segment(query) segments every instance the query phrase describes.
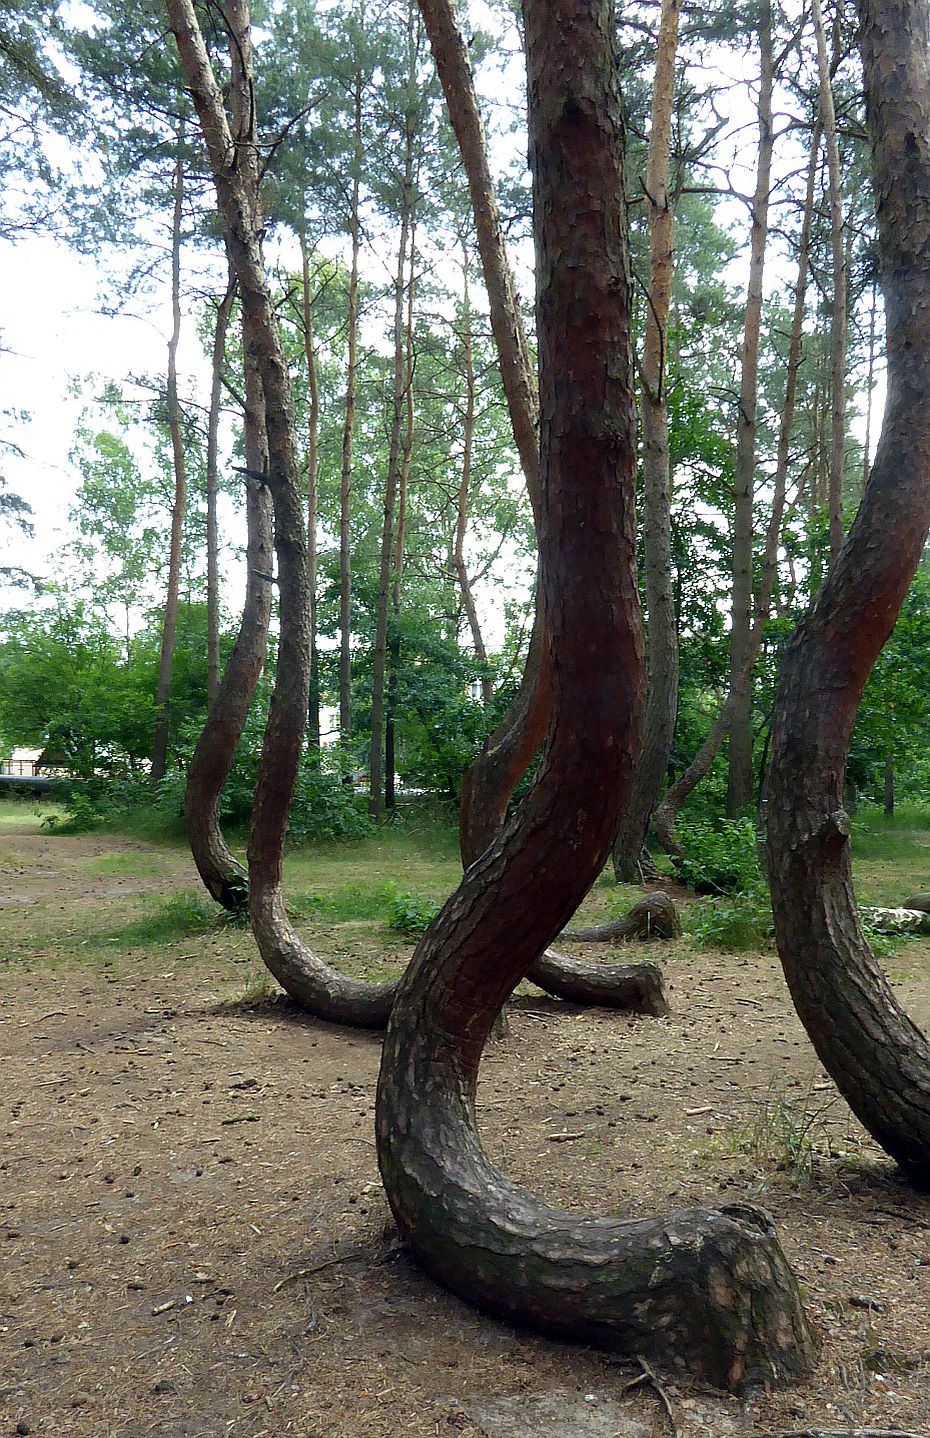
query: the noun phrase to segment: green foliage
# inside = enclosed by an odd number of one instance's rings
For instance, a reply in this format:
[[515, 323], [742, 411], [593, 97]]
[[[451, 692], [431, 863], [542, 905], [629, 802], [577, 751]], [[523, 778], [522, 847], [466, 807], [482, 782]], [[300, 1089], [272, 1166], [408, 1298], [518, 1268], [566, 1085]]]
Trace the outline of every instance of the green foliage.
[[762, 885], [748, 890], [720, 898], [709, 898], [698, 904], [686, 907], [682, 915], [683, 926], [696, 948], [741, 952], [758, 952], [771, 946], [773, 935], [773, 922], [769, 894]]
[[386, 889], [388, 902], [387, 907], [388, 924], [394, 930], [408, 937], [415, 937], [425, 932], [438, 913], [441, 906], [433, 900], [420, 895], [405, 892], [395, 889], [393, 885], [387, 885]]
[[683, 822], [678, 826], [677, 835], [684, 857], [675, 860], [676, 868], [683, 882], [699, 893], [738, 894], [749, 892], [759, 885], [761, 877], [757, 848], [758, 838], [755, 827], [750, 819], [720, 820], [716, 822]]

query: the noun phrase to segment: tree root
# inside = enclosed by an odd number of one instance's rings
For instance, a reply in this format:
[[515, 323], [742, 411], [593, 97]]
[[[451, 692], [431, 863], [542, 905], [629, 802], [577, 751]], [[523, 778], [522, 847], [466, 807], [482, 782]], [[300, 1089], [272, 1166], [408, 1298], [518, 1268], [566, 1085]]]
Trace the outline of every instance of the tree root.
[[650, 961], [627, 964], [592, 964], [566, 957], [548, 948], [527, 973], [527, 977], [545, 992], [570, 1002], [625, 1010], [658, 1017], [668, 1015], [670, 1008], [664, 991], [662, 970]]
[[582, 929], [566, 929], [561, 936], [568, 940], [582, 942], [621, 942], [631, 939], [649, 940], [656, 939], [671, 940], [681, 936], [682, 928], [676, 907], [668, 895], [659, 889], [636, 901], [630, 910], [619, 918], [606, 924]]

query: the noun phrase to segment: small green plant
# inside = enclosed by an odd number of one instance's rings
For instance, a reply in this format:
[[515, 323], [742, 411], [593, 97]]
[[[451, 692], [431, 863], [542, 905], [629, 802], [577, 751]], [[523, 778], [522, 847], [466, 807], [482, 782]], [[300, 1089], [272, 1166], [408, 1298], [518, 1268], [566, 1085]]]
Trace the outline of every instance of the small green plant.
[[422, 896], [396, 890], [393, 885], [387, 885], [386, 890], [388, 903], [387, 908], [388, 923], [390, 928], [408, 937], [417, 936], [425, 931], [436, 916], [440, 907], [434, 900]]
[[681, 857], [675, 859], [675, 866], [682, 881], [697, 892], [707, 894], [740, 894], [758, 887], [762, 876], [757, 853], [758, 838], [755, 827], [749, 818], [712, 822], [683, 822], [678, 825], [677, 835], [682, 851]]
[[760, 1166], [785, 1175], [792, 1187], [801, 1187], [811, 1183], [816, 1154], [821, 1148], [829, 1152], [830, 1145], [825, 1123], [826, 1115], [837, 1100], [835, 1092], [823, 1103], [815, 1103], [811, 1091], [801, 1097], [789, 1096], [773, 1083], [763, 1098], [753, 1101], [751, 1114], [745, 1123], [731, 1128], [730, 1135], [733, 1149], [744, 1154]]
[[695, 947], [702, 949], [717, 949], [734, 952], [757, 951], [769, 947], [773, 937], [773, 922], [769, 896], [764, 887], [758, 886], [750, 890], [720, 898], [709, 898], [684, 910], [682, 916], [683, 926], [690, 936]]

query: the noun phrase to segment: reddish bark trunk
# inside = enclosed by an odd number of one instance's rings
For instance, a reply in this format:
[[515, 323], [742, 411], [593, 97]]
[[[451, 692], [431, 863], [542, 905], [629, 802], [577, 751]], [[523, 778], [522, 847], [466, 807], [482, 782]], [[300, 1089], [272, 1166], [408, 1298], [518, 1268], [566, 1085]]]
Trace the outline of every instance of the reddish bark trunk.
[[888, 393], [884, 425], [863, 501], [840, 554], [786, 652], [775, 709], [769, 782], [769, 863], [777, 942], [794, 1003], [822, 1061], [862, 1123], [917, 1183], [930, 1183], [930, 1044], [900, 1007], [861, 932], [852, 885], [848, 817], [842, 806], [844, 768], [859, 700], [873, 663], [893, 626], [923, 548], [930, 519], [930, 21], [926, 0], [860, 0], [861, 39], [887, 324]]
[[540, 773], [518, 816], [472, 866], [421, 943], [405, 977], [386, 1037], [377, 1101], [378, 1158], [392, 1210], [405, 1239], [432, 1274], [469, 1301], [514, 1319], [646, 1355], [670, 1367], [689, 1366], [711, 1382], [731, 1384], [796, 1375], [810, 1363], [811, 1347], [794, 1282], [766, 1218], [758, 1210], [694, 1211], [656, 1222], [589, 1219], [541, 1204], [495, 1169], [480, 1148], [473, 1119], [478, 1066], [494, 1017], [538, 953], [570, 917], [607, 856], [639, 746], [644, 660], [638, 610], [634, 532], [635, 455], [622, 168], [623, 152], [613, 14], [598, 0], [529, 0], [524, 9], [529, 63], [530, 145], [536, 219], [543, 482], [539, 548], [552, 654], [552, 719]]

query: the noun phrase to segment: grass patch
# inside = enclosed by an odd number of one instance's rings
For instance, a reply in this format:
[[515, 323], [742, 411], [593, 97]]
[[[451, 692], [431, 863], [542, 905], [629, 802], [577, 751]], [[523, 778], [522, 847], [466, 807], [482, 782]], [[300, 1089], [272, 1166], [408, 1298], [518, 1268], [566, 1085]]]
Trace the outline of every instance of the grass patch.
[[151, 876], [159, 874], [164, 867], [158, 855], [144, 852], [132, 852], [114, 851], [110, 853], [93, 856], [82, 861], [80, 867], [81, 871], [88, 874], [123, 876]]
[[139, 918], [132, 920], [113, 931], [102, 931], [89, 935], [85, 941], [88, 947], [110, 949], [114, 947], [127, 949], [167, 944], [180, 938], [203, 934], [228, 927], [232, 920], [213, 903], [193, 891], [184, 891], [158, 902]]
[[782, 1176], [792, 1188], [810, 1186], [817, 1156], [831, 1156], [832, 1150], [826, 1119], [840, 1096], [834, 1092], [820, 1102], [812, 1091], [800, 1096], [790, 1095], [774, 1081], [765, 1096], [751, 1101], [750, 1112], [745, 1121], [726, 1124], [716, 1147], [719, 1151], [746, 1156], [758, 1169]]

